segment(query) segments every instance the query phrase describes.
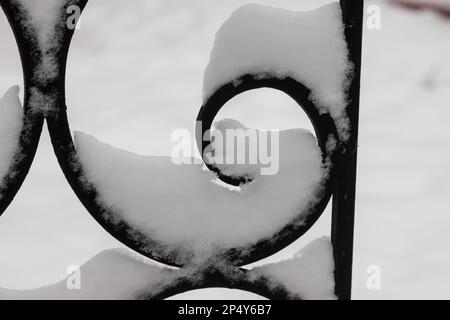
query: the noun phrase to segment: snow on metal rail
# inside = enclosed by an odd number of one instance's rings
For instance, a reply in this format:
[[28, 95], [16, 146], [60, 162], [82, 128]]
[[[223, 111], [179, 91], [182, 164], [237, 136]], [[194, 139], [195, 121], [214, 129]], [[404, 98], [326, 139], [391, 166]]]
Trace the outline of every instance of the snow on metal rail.
[[[35, 156], [43, 124], [47, 123], [55, 154], [68, 182], [87, 210], [105, 230], [130, 248], [150, 258], [168, 265], [180, 267], [182, 272], [173, 278], [158, 291], [144, 297], [150, 299], [164, 298], [198, 288], [223, 287], [246, 290], [273, 299], [293, 298], [292, 294], [285, 288], [271, 286], [263, 274], [256, 281], [253, 273], [242, 268], [244, 265], [261, 260], [281, 250], [299, 238], [316, 222], [332, 198], [332, 223], [331, 238], [333, 246], [335, 293], [339, 299], [351, 299], [353, 239], [360, 81], [363, 12], [364, 0], [340, 0], [344, 29], [352, 70], [349, 87], [343, 94], [347, 95], [347, 105], [345, 109], [349, 124], [347, 137], [343, 139], [333, 115], [318, 107], [311, 97], [313, 88], [293, 77], [259, 76], [247, 74], [222, 85], [208, 96], [199, 112], [197, 120], [202, 123], [202, 128], [197, 131], [198, 148], [202, 151], [211, 143], [200, 138], [211, 128], [214, 118], [223, 106], [233, 97], [249, 90], [264, 87], [276, 89], [288, 94], [304, 111], [312, 122], [324, 162], [331, 163], [329, 178], [325, 181], [324, 192], [311, 209], [303, 223], [293, 220], [278, 233], [248, 246], [230, 248], [215, 257], [214, 263], [206, 265], [196, 265], [189, 254], [136, 231], [126, 223], [115, 224], [105, 217], [117, 215], [114, 210], [98, 203], [98, 191], [93, 183], [87, 187], [84, 174], [70, 130], [66, 109], [65, 84], [65, 71], [70, 44], [75, 28], [67, 28], [67, 7], [76, 5], [82, 12], [88, 0], [65, 0], [60, 10], [54, 10], [55, 20], [49, 36], [42, 34], [42, 29], [30, 27], [23, 18], [28, 15], [19, 0], [0, 0], [1, 6], [6, 15], [14, 33], [19, 49], [23, 69], [25, 90], [23, 124], [16, 154], [0, 190], [0, 214], [4, 212], [13, 200], [29, 171]], [[210, 166], [224, 182], [236, 185], [240, 183]], [[330, 137], [336, 142], [334, 148], [330, 148]]]

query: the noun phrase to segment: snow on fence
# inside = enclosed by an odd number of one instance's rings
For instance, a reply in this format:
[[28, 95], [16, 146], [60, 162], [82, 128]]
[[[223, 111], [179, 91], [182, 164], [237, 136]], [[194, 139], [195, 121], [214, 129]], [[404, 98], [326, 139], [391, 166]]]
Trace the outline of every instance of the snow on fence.
[[[198, 114], [197, 143], [201, 152], [215, 143], [201, 138], [212, 127], [215, 116], [230, 99], [246, 91], [264, 87], [280, 90], [294, 99], [312, 121], [317, 140], [311, 134], [295, 129], [280, 133], [280, 173], [272, 177], [254, 176], [251, 183], [208, 163], [209, 173], [196, 166], [172, 166], [168, 158], [139, 156], [109, 146], [86, 134], [76, 133], [73, 140], [66, 111], [65, 90], [65, 67], [74, 28], [67, 28], [67, 9], [72, 6], [84, 9], [88, 0], [0, 0], [0, 4], [12, 27], [19, 48], [24, 74], [25, 97], [22, 116], [15, 87], [0, 100], [0, 215], [9, 206], [31, 167], [43, 125], [46, 120], [56, 156], [69, 184], [85, 207], [101, 226], [117, 239], [140, 254], [164, 264], [167, 268], [154, 266], [134, 255], [115, 250], [104, 252], [83, 266], [83, 274], [89, 279], [82, 291], [67, 291], [63, 283], [35, 290], [25, 291], [0, 290], [0, 298], [119, 299], [158, 299], [199, 288], [222, 287], [246, 290], [274, 299], [350, 299], [353, 243], [353, 224], [355, 191], [363, 6], [363, 0], [343, 0], [312, 11], [299, 13], [249, 4], [235, 11], [218, 32], [204, 80], [204, 103]], [[316, 240], [290, 260], [247, 270], [243, 266], [264, 259], [289, 245], [308, 231], [321, 215], [333, 197], [331, 241], [326, 238]], [[210, 182], [215, 177], [242, 188], [238, 191], [231, 191]], [[239, 126], [238, 122], [226, 121], [215, 127]], [[245, 167], [238, 170], [240, 175], [250, 174]]]

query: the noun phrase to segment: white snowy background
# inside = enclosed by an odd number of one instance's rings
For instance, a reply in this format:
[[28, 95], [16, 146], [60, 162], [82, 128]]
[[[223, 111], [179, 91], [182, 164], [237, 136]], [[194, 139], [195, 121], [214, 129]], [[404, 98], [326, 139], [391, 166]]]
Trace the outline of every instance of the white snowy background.
[[[381, 7], [381, 30], [365, 29], [364, 43], [360, 139], [355, 237], [353, 297], [357, 299], [432, 298], [450, 298], [450, 188], [449, 184], [450, 134], [447, 128], [450, 91], [450, 20], [429, 12], [405, 11], [381, 1], [366, 1]], [[193, 129], [195, 118], [201, 104], [203, 75], [213, 43], [215, 32], [234, 10], [242, 4], [252, 2], [294, 10], [313, 9], [330, 1], [304, 0], [233, 0], [229, 1], [193, 0], [183, 2], [172, 0], [135, 0], [130, 4], [115, 0], [90, 0], [70, 50], [67, 79], [67, 100], [71, 128], [92, 134], [101, 140], [140, 154], [169, 155], [173, 144], [170, 140], [172, 131], [179, 128]], [[122, 246], [100, 227], [79, 202], [65, 180], [55, 158], [45, 128], [32, 169], [13, 203], [0, 218], [0, 288], [27, 289], [57, 282], [66, 277], [67, 266], [82, 264], [101, 251]], [[287, 97], [271, 90], [259, 90], [254, 93], [247, 93], [229, 103], [219, 117], [233, 117], [251, 127], [272, 128], [311, 127], [302, 111]], [[12, 33], [2, 12], [0, 16], [0, 94], [5, 93], [13, 84], [22, 84], [20, 62]], [[276, 261], [287, 258], [312, 239], [329, 233], [330, 218], [328, 210], [315, 227], [294, 245], [265, 261]], [[234, 298], [255, 296], [245, 293], [220, 289], [187, 294], [183, 297]], [[381, 290], [369, 290], [366, 285], [367, 269], [371, 264], [381, 268]]]

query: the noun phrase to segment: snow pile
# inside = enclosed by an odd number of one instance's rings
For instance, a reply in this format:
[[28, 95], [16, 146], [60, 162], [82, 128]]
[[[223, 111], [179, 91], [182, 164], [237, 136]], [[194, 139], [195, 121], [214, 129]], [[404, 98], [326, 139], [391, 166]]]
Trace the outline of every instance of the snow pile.
[[[0, 289], [0, 299], [46, 300], [50, 299], [67, 300], [119, 300], [144, 299], [154, 297], [180, 280], [195, 284], [202, 276], [194, 276], [197, 269], [171, 269], [159, 266], [125, 249], [113, 249], [102, 252], [90, 260], [64, 280], [56, 284], [32, 290], [14, 290]], [[252, 269], [245, 273], [236, 271], [228, 276], [230, 281], [235, 276], [250, 283], [262, 280], [268, 282], [269, 291], [281, 288], [289, 292], [292, 299], [310, 299], [314, 300], [335, 299], [333, 273], [334, 265], [331, 245], [327, 237], [314, 241], [298, 253], [292, 259]], [[79, 286], [73, 286], [77, 281]]]
[[0, 185], [6, 176], [13, 161], [15, 155], [18, 149], [19, 138], [22, 127], [23, 117], [22, 107], [18, 96], [19, 92], [19, 86], [15, 86], [10, 88], [0, 100]]
[[281, 286], [291, 293], [293, 298], [299, 297], [305, 300], [332, 300], [336, 299], [334, 292], [334, 262], [332, 245], [328, 237], [324, 237], [314, 241], [296, 253], [293, 259], [279, 262], [252, 269], [251, 272], [253, 277], [257, 279], [262, 277], [270, 281], [273, 287]]
[[199, 255], [214, 249], [250, 245], [259, 240], [271, 237], [298, 216], [305, 218], [311, 205], [317, 201], [323, 190], [323, 183], [329, 172], [322, 165], [321, 154], [314, 135], [298, 128], [279, 132], [279, 172], [274, 175], [258, 175], [253, 182], [243, 186], [238, 190], [232, 190], [216, 183], [216, 175], [197, 164], [174, 165], [170, 157], [140, 156], [102, 143], [91, 136], [81, 133], [75, 133], [75, 142], [79, 158], [86, 175], [85, 179], [96, 187], [101, 198], [97, 200], [118, 213], [118, 217], [111, 217], [116, 224], [123, 220], [144, 235], [168, 245], [188, 251], [192, 250]]
[[[53, 300], [53, 299], [64, 300], [121, 300], [138, 299], [146, 294], [146, 290], [157, 290], [159, 286], [164, 284], [166, 280], [171, 278], [170, 269], [165, 269], [145, 261], [124, 249], [113, 249], [102, 252], [83, 265], [78, 272], [79, 276], [78, 280], [67, 279], [56, 284], [33, 290], [12, 290], [0, 289], [0, 299]], [[80, 289], [74, 288], [70, 289], [68, 282], [74, 282], [79, 280]]]
[[209, 64], [206, 69], [204, 77], [204, 98], [205, 102], [217, 89], [226, 84], [232, 82], [247, 74], [251, 74], [260, 78], [271, 77], [282, 78], [291, 77], [310, 88], [312, 92], [311, 98], [323, 112], [329, 112], [336, 122], [342, 136], [345, 137], [348, 129], [348, 120], [345, 114], [347, 81], [351, 68], [348, 59], [348, 52], [345, 39], [341, 11], [339, 3], [332, 3], [314, 11], [306, 12], [293, 12], [282, 9], [273, 8], [257, 5], [245, 5], [234, 12], [217, 33]]

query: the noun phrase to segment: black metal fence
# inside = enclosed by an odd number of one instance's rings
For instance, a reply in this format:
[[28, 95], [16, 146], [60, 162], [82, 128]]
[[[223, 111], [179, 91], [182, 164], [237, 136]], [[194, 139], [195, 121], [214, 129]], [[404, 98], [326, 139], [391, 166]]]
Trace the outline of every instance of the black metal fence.
[[[345, 35], [354, 69], [348, 96], [347, 114], [350, 120], [350, 132], [348, 141], [341, 141], [334, 121], [328, 113], [322, 113], [309, 98], [310, 90], [304, 85], [291, 78], [281, 79], [272, 78], [261, 79], [248, 75], [241, 78], [238, 85], [229, 83], [216, 91], [201, 108], [197, 120], [202, 121], [202, 131], [198, 131], [197, 139], [200, 150], [204, 150], [209, 142], [200, 139], [210, 127], [219, 110], [232, 98], [246, 91], [263, 87], [277, 89], [289, 95], [305, 112], [312, 122], [324, 159], [332, 163], [330, 177], [326, 182], [325, 191], [312, 210], [304, 224], [291, 223], [275, 236], [276, 243], [269, 239], [261, 241], [250, 248], [235, 248], [226, 252], [225, 260], [235, 271], [232, 276], [210, 266], [196, 271], [202, 275], [202, 281], [194, 283], [187, 278], [180, 277], [170, 286], [145, 298], [158, 299], [198, 288], [222, 287], [246, 290], [273, 299], [283, 299], [288, 297], [288, 293], [268, 286], [264, 281], [254, 282], [248, 280], [245, 270], [241, 266], [260, 260], [279, 251], [299, 238], [316, 222], [332, 197], [332, 228], [331, 233], [335, 264], [335, 292], [339, 299], [351, 299], [351, 291], [354, 217], [358, 126], [359, 97], [363, 14], [363, 0], [341, 0], [345, 29]], [[16, 1], [0, 0], [0, 4], [13, 30], [19, 50], [23, 68], [25, 93], [24, 102], [24, 124], [17, 153], [1, 189], [0, 214], [4, 212], [13, 200], [28, 173], [35, 155], [44, 121], [48, 127], [55, 154], [68, 182], [89, 213], [114, 237], [132, 249], [152, 259], [172, 266], [191, 267], [182, 252], [176, 252], [142, 235], [138, 235], [126, 224], [112, 224], [103, 217], [114, 213], [97, 202], [97, 192], [94, 185], [86, 186], [72, 138], [66, 111], [65, 88], [65, 72], [68, 53], [74, 30], [68, 28], [62, 18], [55, 30], [61, 40], [58, 46], [51, 48], [52, 52], [43, 52], [36, 43], [37, 33], [25, 27], [21, 21], [23, 14]], [[48, 54], [52, 54], [57, 74], [42, 81], [39, 76], [42, 59]], [[38, 111], [31, 104], [36, 90], [45, 97], [46, 111]], [[340, 143], [336, 152], [329, 154], [326, 149], [327, 138], [331, 135]], [[74, 4], [83, 10], [88, 0], [66, 0], [66, 8]], [[237, 182], [217, 172], [223, 181], [233, 184]]]

